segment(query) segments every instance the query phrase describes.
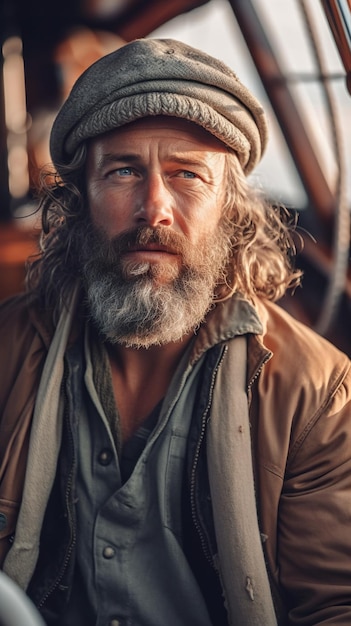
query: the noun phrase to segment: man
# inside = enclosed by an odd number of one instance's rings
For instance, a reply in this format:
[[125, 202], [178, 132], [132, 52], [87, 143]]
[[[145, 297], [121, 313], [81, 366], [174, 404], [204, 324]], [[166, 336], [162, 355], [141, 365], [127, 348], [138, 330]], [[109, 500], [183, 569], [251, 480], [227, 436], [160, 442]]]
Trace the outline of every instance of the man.
[[80, 77], [53, 124], [50, 153], [58, 175], [42, 197], [43, 230], [41, 255], [29, 269], [29, 292], [2, 304], [0, 323], [3, 358], [1, 364], [1, 549], [4, 571], [26, 589], [49, 625], [218, 626], [226, 625], [321, 624], [351, 624], [350, 530], [351, 514], [351, 448], [350, 365], [347, 357], [273, 303], [300, 280], [300, 272], [292, 267], [294, 248], [290, 223], [248, 186], [246, 177], [262, 157], [268, 135], [263, 109], [228, 67], [202, 52], [173, 40], [137, 40], [98, 61]]

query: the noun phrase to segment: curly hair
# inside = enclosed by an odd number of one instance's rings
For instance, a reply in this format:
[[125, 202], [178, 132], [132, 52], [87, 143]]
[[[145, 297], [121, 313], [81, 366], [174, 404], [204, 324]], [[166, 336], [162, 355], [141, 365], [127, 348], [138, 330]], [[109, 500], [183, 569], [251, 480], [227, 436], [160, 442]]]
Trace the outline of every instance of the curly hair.
[[[268, 202], [263, 195], [249, 185], [235, 154], [229, 152], [226, 156], [223, 220], [230, 239], [232, 250], [225, 283], [219, 287], [215, 297], [216, 302], [227, 299], [237, 292], [251, 301], [258, 297], [276, 301], [290, 288], [295, 288], [301, 281], [301, 271], [294, 268], [296, 220], [284, 207], [276, 206]], [[87, 223], [87, 205], [85, 187], [85, 167], [87, 148], [85, 143], [77, 151], [71, 163], [59, 177], [51, 172], [42, 172], [39, 209], [42, 213], [42, 229], [40, 239], [40, 250], [37, 256], [29, 262], [27, 270], [27, 289], [36, 292], [45, 308], [59, 309], [68, 298], [73, 285], [79, 277], [79, 242], [83, 225]]]
[[295, 289], [301, 282], [302, 272], [294, 266], [297, 242], [302, 246], [302, 239], [296, 232], [296, 215], [289, 211], [283, 205], [275, 205], [268, 201], [262, 193], [250, 186], [240, 166], [238, 159], [233, 153], [228, 153], [226, 163], [226, 194], [224, 206], [224, 217], [228, 222], [228, 228], [231, 233], [231, 244], [232, 252], [231, 261], [227, 269], [227, 285], [231, 288], [224, 296], [223, 300], [238, 292], [251, 301], [258, 297], [277, 302], [289, 289]]

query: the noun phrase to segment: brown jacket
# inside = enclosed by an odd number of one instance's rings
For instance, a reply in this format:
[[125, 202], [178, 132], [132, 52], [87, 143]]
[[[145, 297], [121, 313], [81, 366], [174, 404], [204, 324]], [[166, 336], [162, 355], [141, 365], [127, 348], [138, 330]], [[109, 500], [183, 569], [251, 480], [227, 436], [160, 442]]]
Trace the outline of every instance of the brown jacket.
[[[344, 625], [351, 624], [351, 577], [350, 572], [351, 542], [351, 375], [349, 359], [337, 349], [291, 317], [276, 305], [258, 302], [257, 306], [264, 330], [261, 337], [251, 336], [249, 340], [248, 369], [248, 387], [258, 515], [272, 582], [286, 598], [290, 624], [302, 625], [323, 624]], [[0, 311], [0, 381], [0, 563], [9, 548], [8, 540], [15, 530], [16, 516], [21, 498], [29, 433], [36, 392], [51, 335], [49, 322], [45, 324], [33, 305], [29, 306], [24, 295], [3, 304]]]

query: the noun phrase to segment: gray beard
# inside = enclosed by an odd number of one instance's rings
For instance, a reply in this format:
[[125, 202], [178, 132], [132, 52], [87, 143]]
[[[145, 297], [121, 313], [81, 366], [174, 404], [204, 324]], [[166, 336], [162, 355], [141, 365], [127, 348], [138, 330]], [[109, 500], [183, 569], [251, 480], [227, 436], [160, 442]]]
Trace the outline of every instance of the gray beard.
[[[122, 235], [122, 239], [146, 242], [150, 236], [153, 241], [169, 245], [170, 240], [182, 250], [183, 261], [180, 268], [149, 263], [124, 263], [121, 259], [121, 250], [128, 248], [128, 244], [121, 244], [121, 235], [111, 241], [91, 226], [81, 238], [80, 252], [80, 262], [89, 312], [100, 334], [110, 342], [134, 348], [146, 348], [178, 341], [199, 327], [213, 303], [213, 296], [217, 283], [224, 280], [224, 269], [227, 265], [230, 247], [229, 238], [222, 227], [218, 227], [218, 233], [204, 239], [201, 249], [189, 250], [190, 243], [182, 236], [168, 233], [164, 228], [151, 229], [147, 227]], [[166, 282], [159, 280], [160, 276], [168, 278]]]

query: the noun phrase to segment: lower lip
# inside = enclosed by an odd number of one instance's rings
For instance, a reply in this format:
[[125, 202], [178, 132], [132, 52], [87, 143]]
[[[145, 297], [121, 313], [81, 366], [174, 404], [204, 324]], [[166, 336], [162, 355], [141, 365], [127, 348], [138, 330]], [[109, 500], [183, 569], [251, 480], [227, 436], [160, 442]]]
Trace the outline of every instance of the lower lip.
[[166, 251], [156, 250], [136, 250], [125, 253], [122, 255], [130, 259], [134, 259], [140, 262], [156, 262], [167, 261], [171, 260], [178, 262], [178, 255], [170, 253]]

